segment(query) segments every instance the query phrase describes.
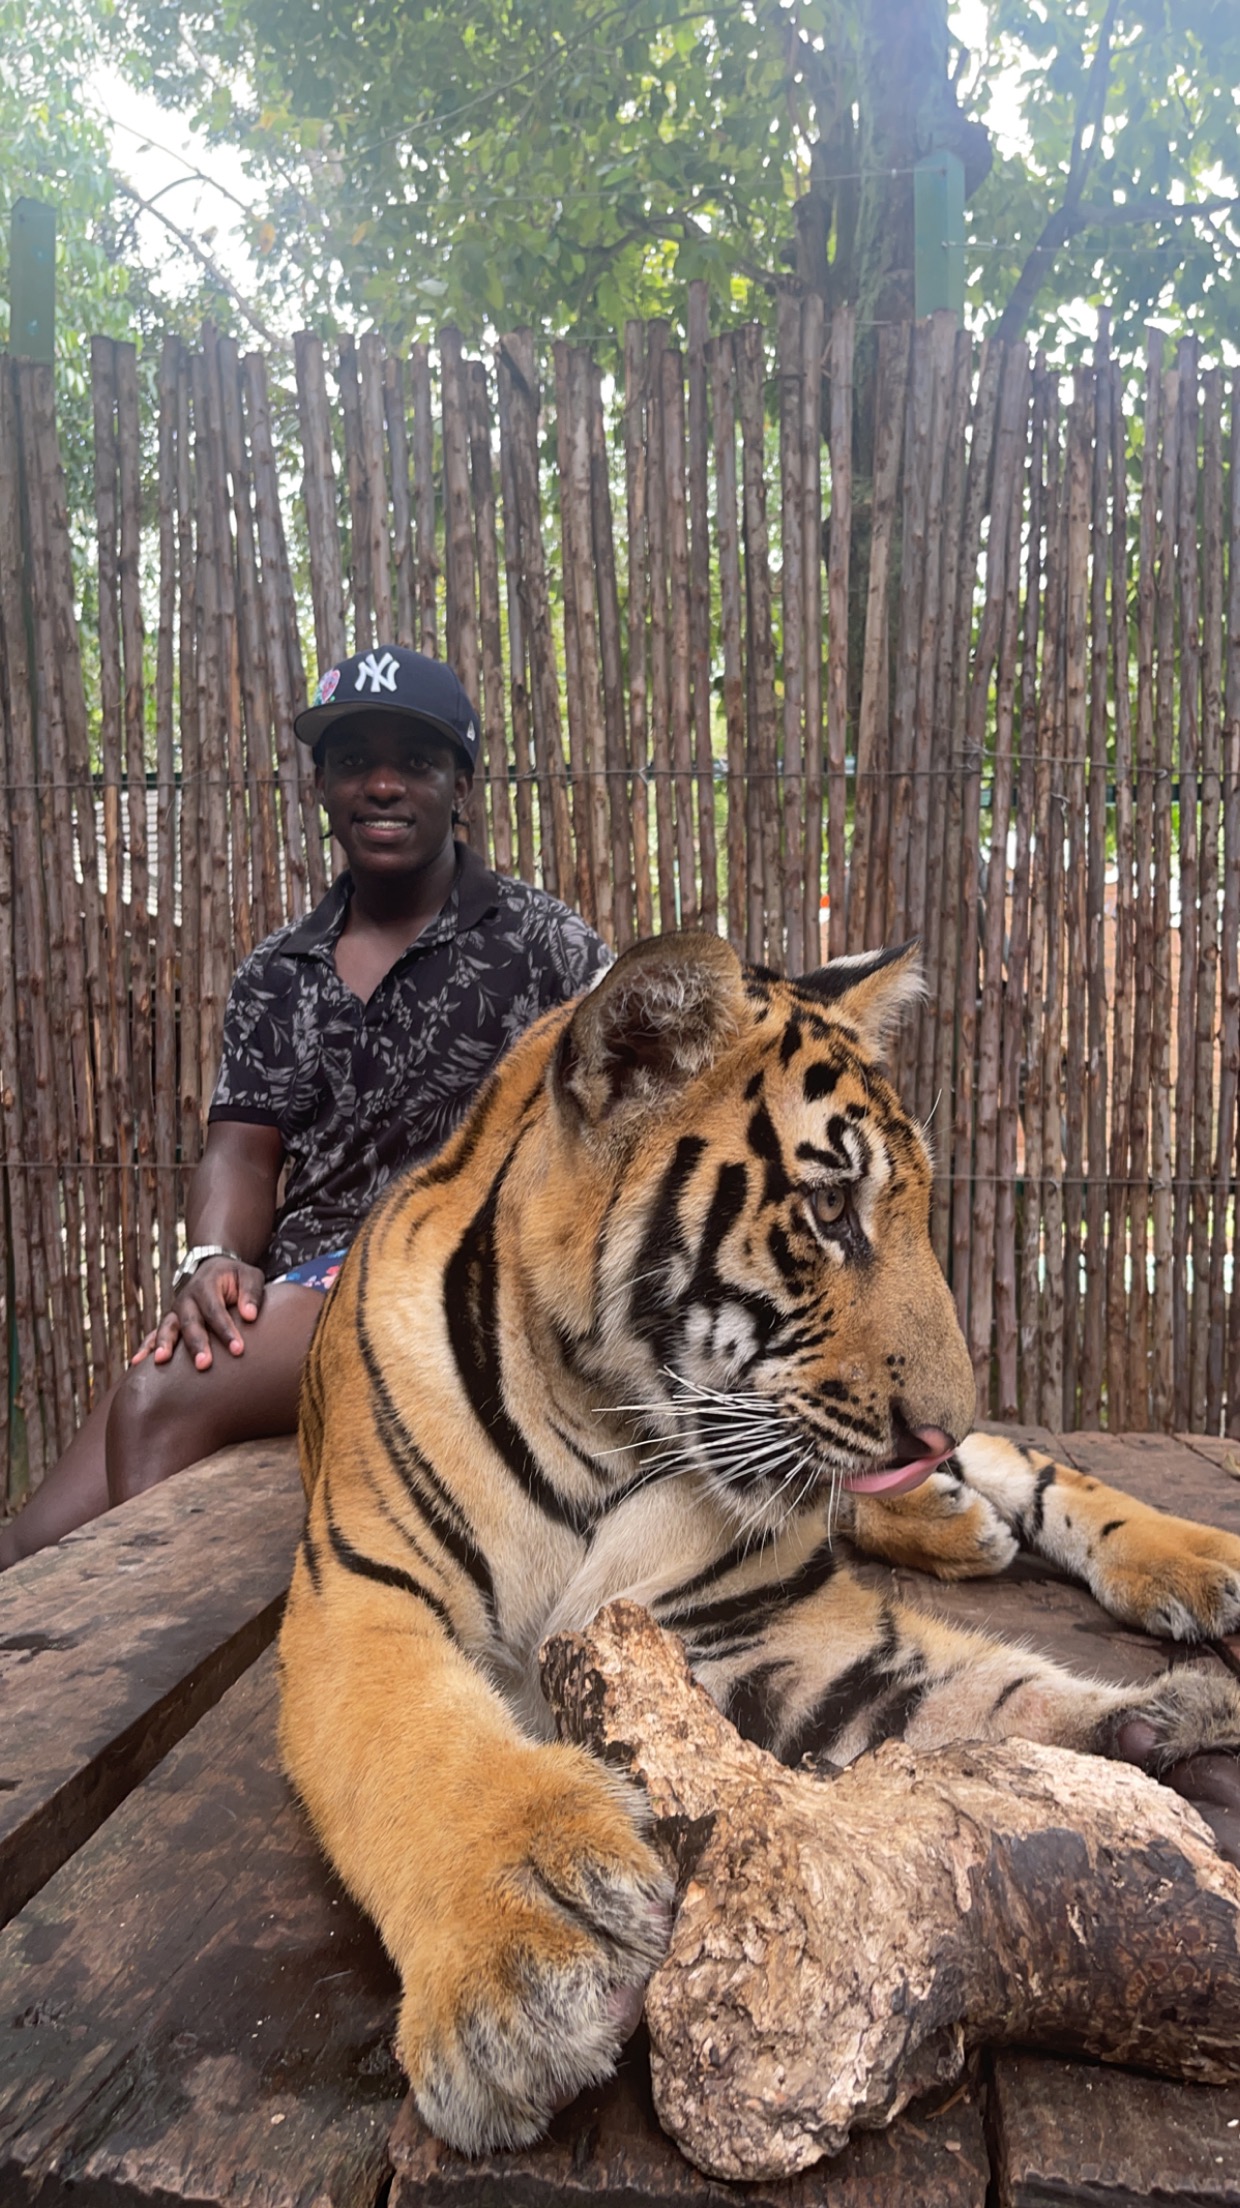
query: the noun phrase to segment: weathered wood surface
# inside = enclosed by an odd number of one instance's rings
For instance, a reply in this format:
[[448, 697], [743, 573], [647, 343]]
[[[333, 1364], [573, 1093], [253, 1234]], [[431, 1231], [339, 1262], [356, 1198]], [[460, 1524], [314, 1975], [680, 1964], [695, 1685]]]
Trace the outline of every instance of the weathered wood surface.
[[276, 1665], [269, 1651], [0, 1935], [0, 2202], [119, 2208], [373, 2208], [388, 2166], [386, 2138], [401, 2101], [401, 2080], [389, 2048], [397, 1989], [376, 1937], [326, 1870], [278, 1766], [275, 1744]]
[[1240, 2089], [1176, 2086], [1128, 2072], [1022, 2053], [997, 2058], [990, 2092], [998, 2208], [1169, 2208], [1235, 2208], [1240, 2201]]
[[531, 2150], [468, 2161], [432, 2138], [407, 2102], [389, 2142], [396, 2176], [387, 2208], [588, 2208], [830, 2208], [984, 2208], [990, 2171], [978, 2095], [972, 2081], [957, 2093], [933, 2095], [903, 2114], [887, 2131], [858, 2136], [836, 2158], [799, 2177], [767, 2183], [739, 2184], [712, 2180], [694, 2169], [658, 2127], [651, 2098], [644, 2034], [609, 2085], [581, 2096], [555, 2122], [547, 2140]]
[[304, 1509], [292, 1438], [223, 1452], [9, 1571], [0, 1580], [0, 1924], [4, 1923], [78, 1847], [269, 1644], [277, 1628]]

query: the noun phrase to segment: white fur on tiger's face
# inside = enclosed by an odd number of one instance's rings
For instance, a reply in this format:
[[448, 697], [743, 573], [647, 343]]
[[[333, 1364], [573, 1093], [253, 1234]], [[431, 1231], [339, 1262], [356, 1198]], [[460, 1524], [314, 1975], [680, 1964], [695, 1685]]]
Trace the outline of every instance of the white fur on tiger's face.
[[644, 1601], [685, 1640], [696, 1675], [735, 1724], [789, 1762], [817, 1753], [841, 1763], [895, 1732], [914, 1746], [1014, 1734], [1117, 1754], [1136, 1736], [1150, 1765], [1240, 1738], [1240, 1694], [1188, 1670], [1133, 1692], [1092, 1683], [896, 1603], [851, 1569], [848, 1544], [952, 1578], [998, 1570], [1022, 1540], [1073, 1568], [1121, 1615], [1190, 1636], [1240, 1624], [1240, 1542], [1168, 1519], [993, 1437], [964, 1438], [974, 1415], [974, 1376], [930, 1242], [928, 1152], [881, 1068], [883, 1037], [919, 983], [908, 954], [867, 954], [791, 983], [744, 967], [719, 938], [684, 935], [634, 947], [578, 1002], [546, 1016], [515, 1046], [441, 1156], [397, 1185], [363, 1226], [322, 1313], [302, 1382], [302, 1456], [309, 1508], [281, 1638], [284, 1758], [330, 1858], [379, 1927], [404, 1983], [397, 2046], [431, 2127], [466, 2151], [529, 2142], [566, 2098], [610, 2069], [667, 1934], [670, 1879], [646, 1840], [641, 1800], [582, 1752], [554, 1743], [537, 1673], [539, 1643], [622, 1594]]

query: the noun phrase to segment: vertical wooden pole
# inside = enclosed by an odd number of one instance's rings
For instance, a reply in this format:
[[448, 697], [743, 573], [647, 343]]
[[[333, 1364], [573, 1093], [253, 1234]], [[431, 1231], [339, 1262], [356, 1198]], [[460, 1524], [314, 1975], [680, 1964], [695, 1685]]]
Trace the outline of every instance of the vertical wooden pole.
[[846, 758], [848, 713], [850, 556], [852, 532], [853, 362], [855, 338], [855, 313], [851, 306], [840, 306], [833, 317], [830, 352], [831, 413], [830, 418], [831, 497], [828, 596], [827, 789], [828, 935], [830, 956], [842, 955], [847, 946], [847, 894], [845, 852], [846, 808]]
[[691, 589], [690, 642], [694, 772], [696, 785], [701, 927], [710, 932], [717, 931], [719, 912], [711, 690], [711, 568], [709, 501], [708, 332], [708, 285], [699, 279], [688, 286], [688, 479]]

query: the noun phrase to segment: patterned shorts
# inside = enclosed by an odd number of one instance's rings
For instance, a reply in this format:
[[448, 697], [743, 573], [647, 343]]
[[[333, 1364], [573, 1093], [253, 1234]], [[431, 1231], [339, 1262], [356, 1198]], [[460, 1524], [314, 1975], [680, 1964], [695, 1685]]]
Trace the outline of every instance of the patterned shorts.
[[269, 1286], [288, 1284], [305, 1286], [325, 1294], [337, 1278], [346, 1254], [345, 1248], [332, 1252], [324, 1253], [305, 1261], [269, 1282]]

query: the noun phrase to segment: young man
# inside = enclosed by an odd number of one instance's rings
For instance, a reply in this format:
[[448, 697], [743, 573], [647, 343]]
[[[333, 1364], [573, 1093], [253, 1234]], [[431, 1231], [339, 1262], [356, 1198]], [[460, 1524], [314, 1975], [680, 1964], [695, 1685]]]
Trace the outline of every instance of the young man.
[[477, 714], [447, 665], [400, 647], [379, 647], [329, 670], [294, 728], [313, 751], [319, 796], [348, 866], [313, 913], [271, 935], [239, 969], [226, 1006], [223, 1055], [202, 1159], [190, 1183], [186, 1209], [187, 1248], [166, 1313], [18, 1518], [0, 1530], [0, 1569], [225, 1445], [294, 1430], [301, 1365], [325, 1291], [361, 1218], [395, 1174], [438, 1149], [503, 1051], [541, 1011], [583, 990], [609, 960], [606, 948], [578, 916], [537, 888], [493, 874], [452, 833], [469, 796], [479, 743]]

